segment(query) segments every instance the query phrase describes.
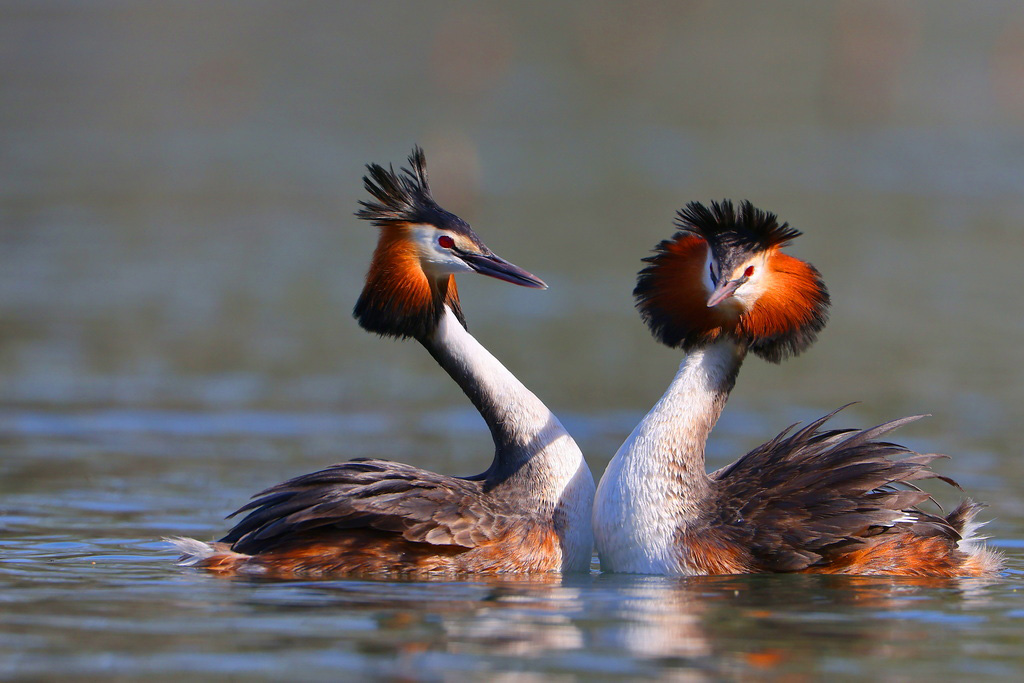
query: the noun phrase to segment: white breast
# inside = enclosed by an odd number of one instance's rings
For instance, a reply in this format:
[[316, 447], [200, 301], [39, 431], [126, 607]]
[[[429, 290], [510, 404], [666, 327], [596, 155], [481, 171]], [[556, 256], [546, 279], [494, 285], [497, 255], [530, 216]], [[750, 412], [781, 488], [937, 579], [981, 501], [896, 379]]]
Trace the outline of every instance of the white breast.
[[644, 448], [645, 430], [642, 422], [621, 447], [603, 476], [597, 490], [593, 518], [595, 542], [603, 571], [648, 574], [671, 574], [680, 573], [673, 540], [678, 524], [676, 517], [667, 502], [671, 494], [667, 489], [668, 473], [646, 458], [629, 458]]

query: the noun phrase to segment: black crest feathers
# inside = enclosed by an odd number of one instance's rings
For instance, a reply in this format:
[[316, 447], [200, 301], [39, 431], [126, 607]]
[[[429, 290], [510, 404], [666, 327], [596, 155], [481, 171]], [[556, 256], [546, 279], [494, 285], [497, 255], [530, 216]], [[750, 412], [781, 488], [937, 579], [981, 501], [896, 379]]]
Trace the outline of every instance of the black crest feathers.
[[363, 179], [365, 188], [377, 201], [360, 201], [361, 209], [354, 214], [359, 218], [370, 221], [376, 226], [383, 227], [405, 224], [428, 224], [458, 232], [467, 232], [470, 228], [463, 220], [438, 206], [431, 195], [424, 152], [419, 146], [415, 146], [408, 159], [409, 166], [397, 172], [391, 167], [386, 168], [376, 163], [367, 164], [368, 174]]
[[719, 202], [712, 201], [709, 206], [696, 202], [690, 202], [677, 212], [676, 226], [680, 231], [696, 235], [709, 243], [717, 254], [737, 250], [749, 252], [765, 251], [772, 248], [782, 248], [802, 233], [785, 223], [780, 225], [776, 214], [758, 209], [745, 200], [740, 203], [738, 212], [730, 200]]

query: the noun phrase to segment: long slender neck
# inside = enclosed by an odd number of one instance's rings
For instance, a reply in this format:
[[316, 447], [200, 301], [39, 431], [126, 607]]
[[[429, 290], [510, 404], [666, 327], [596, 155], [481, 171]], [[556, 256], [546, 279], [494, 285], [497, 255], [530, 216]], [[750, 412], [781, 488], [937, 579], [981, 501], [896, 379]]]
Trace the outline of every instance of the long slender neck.
[[678, 531], [699, 515], [711, 492], [711, 481], [705, 471], [704, 451], [708, 435], [721, 413], [745, 354], [745, 348], [727, 339], [692, 352], [685, 358], [667, 391], [636, 427], [612, 459], [598, 487], [594, 511], [594, 532], [603, 570], [639, 573], [689, 573], [676, 545]]
[[[492, 482], [501, 482], [513, 477], [536, 478], [544, 468], [570, 465], [573, 472], [582, 459], [582, 454], [552, 412], [466, 330], [447, 305], [434, 333], [419, 340], [436, 360], [460, 386], [483, 417], [491, 433], [496, 449], [495, 460], [482, 478]], [[574, 463], [551, 463], [550, 459], [565, 459], [567, 454]]]
[[452, 310], [447, 305], [433, 334], [419, 340], [464, 391], [485, 420], [495, 444], [495, 458], [486, 472], [472, 479], [482, 481], [486, 491], [519, 506], [523, 512], [549, 521], [559, 539], [562, 571], [589, 571], [593, 545], [591, 518], [595, 489], [594, 480], [579, 448], [550, 410], [492, 355], [468, 333]]
[[661, 470], [663, 478], [668, 480], [683, 504], [698, 500], [707, 490], [709, 481], [706, 475], [704, 453], [709, 433], [719, 418], [735, 381], [746, 351], [731, 340], [723, 340], [692, 352], [683, 360], [672, 382], [663, 396], [641, 421], [620, 452], [630, 465], [648, 470]]

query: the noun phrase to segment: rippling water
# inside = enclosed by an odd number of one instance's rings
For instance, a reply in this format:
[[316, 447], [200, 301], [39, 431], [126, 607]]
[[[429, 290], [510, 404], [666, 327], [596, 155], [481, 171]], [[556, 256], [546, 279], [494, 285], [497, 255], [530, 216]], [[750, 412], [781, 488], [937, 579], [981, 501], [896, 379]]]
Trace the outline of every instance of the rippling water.
[[[0, 533], [0, 676], [9, 677], [491, 678], [497, 675], [725, 679], [755, 676], [990, 678], [1014, 676], [1024, 665], [1024, 460], [1018, 436], [1024, 402], [1024, 240], [1024, 62], [1018, 49], [1024, 16], [1010, 5], [941, 3], [777, 3], [761, 9], [718, 3], [653, 3], [627, 11], [615, 3], [430, 4], [220, 5], [12, 2], [0, 16]], [[690, 199], [749, 198], [806, 232], [793, 251], [820, 267], [834, 297], [831, 323], [813, 350], [778, 367], [750, 360], [709, 447], [709, 467], [721, 466], [789, 425], [858, 399], [836, 422], [851, 427], [924, 411], [934, 416], [904, 428], [898, 438], [918, 450], [951, 453], [938, 467], [989, 506], [991, 544], [1008, 554], [1008, 571], [992, 581], [939, 582], [793, 576], [680, 579], [599, 575], [476, 580], [269, 582], [215, 579], [175, 565], [163, 535], [215, 538], [228, 528], [223, 517], [265, 486], [352, 456], [387, 457], [454, 474], [479, 473], [490, 461], [488, 432], [457, 389], [416, 344], [380, 340], [359, 330], [349, 314], [373, 245], [373, 230], [353, 220], [363, 162], [401, 162], [415, 141], [426, 147], [436, 197], [471, 222], [492, 249], [548, 281], [546, 293], [465, 277], [459, 287], [472, 332], [563, 418], [598, 475], [629, 430], [666, 387], [680, 356], [652, 342], [631, 307], [630, 290], [641, 256], [670, 233], [673, 211]], [[948, 510], [960, 494], [940, 485], [931, 488]]]
[[[1024, 551], [1018, 521], [994, 542], [1013, 557], [1005, 576], [991, 581], [930, 582], [832, 577], [731, 577], [680, 579], [604, 575], [441, 580], [436, 582], [347, 580], [274, 582], [218, 579], [173, 566], [174, 555], [157, 539], [177, 532], [210, 539], [227, 528], [220, 516], [262, 485], [328, 462], [323, 441], [358, 455], [396, 448], [439, 450], [460, 439], [433, 426], [442, 416], [409, 425], [398, 435], [391, 414], [366, 414], [354, 419], [324, 415], [269, 413], [204, 413], [79, 410], [66, 414], [5, 411], [2, 420], [5, 451], [3, 496], [4, 548], [0, 582], [5, 609], [0, 617], [0, 650], [6, 675], [150, 677], [182, 675], [329, 678], [342, 674], [431, 678], [507, 671], [558, 674], [661, 676], [677, 670], [711, 678], [786, 673], [884, 675], [895, 667], [907, 677], [1011, 675], [1021, 666], [1020, 625], [1024, 615], [1024, 567], [1015, 555]], [[620, 431], [619, 417], [594, 415], [567, 420], [596, 443]], [[454, 414], [456, 425], [470, 414]]]

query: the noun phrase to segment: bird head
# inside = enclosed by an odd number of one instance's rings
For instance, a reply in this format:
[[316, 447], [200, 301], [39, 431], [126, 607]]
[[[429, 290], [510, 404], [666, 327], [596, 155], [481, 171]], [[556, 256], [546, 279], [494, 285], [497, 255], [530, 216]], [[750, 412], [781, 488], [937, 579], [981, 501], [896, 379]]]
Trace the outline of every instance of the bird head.
[[360, 202], [362, 208], [355, 215], [380, 227], [380, 234], [363, 289], [353, 312], [363, 329], [386, 336], [423, 338], [434, 330], [447, 305], [465, 326], [454, 278], [457, 274], [474, 272], [526, 287], [544, 289], [547, 285], [537, 277], [494, 254], [462, 219], [440, 207], [433, 199], [429, 188], [424, 152], [416, 146], [409, 158], [409, 167], [396, 171], [369, 163], [363, 185], [374, 199]]
[[728, 199], [708, 206], [693, 201], [677, 213], [676, 234], [658, 245], [639, 274], [634, 294], [641, 316], [661, 343], [688, 351], [707, 345], [727, 336], [768, 361], [778, 362], [809, 347], [826, 323], [830, 297], [819, 273], [811, 264], [783, 252], [783, 248], [802, 233], [784, 223], [780, 225], [776, 215], [758, 209], [744, 200], [737, 209]]

